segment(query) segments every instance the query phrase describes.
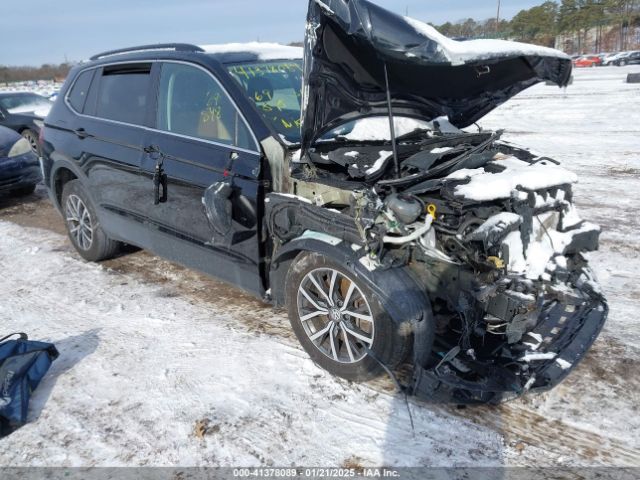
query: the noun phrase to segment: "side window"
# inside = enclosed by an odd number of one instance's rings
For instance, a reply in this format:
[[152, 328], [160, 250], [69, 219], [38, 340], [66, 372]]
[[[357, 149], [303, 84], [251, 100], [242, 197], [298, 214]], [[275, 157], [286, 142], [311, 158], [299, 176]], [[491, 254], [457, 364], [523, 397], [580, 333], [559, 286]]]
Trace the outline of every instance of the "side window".
[[210, 140], [247, 149], [255, 150], [256, 146], [248, 129], [237, 110], [222, 88], [212, 76], [198, 68], [182, 64], [164, 63], [160, 77], [160, 88], [158, 100], [157, 128], [161, 130], [206, 140]]
[[138, 125], [143, 125], [145, 122], [150, 85], [151, 64], [132, 65], [105, 67], [100, 80], [96, 109], [96, 116], [107, 119]]
[[76, 112], [82, 113], [84, 108], [89, 89], [94, 75], [95, 70], [92, 69], [82, 72], [77, 78], [71, 90], [68, 95], [68, 100], [70, 104]]

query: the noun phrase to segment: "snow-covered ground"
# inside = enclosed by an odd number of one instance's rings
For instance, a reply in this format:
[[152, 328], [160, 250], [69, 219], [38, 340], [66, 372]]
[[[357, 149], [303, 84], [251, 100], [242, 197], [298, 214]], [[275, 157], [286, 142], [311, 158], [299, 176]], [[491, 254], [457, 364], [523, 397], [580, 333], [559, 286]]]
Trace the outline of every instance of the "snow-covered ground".
[[232, 288], [140, 251], [100, 265], [85, 264], [72, 250], [62, 233], [62, 224], [41, 191], [24, 202], [0, 198], [0, 332], [26, 331], [34, 338], [55, 342], [62, 354], [33, 397], [29, 424], [0, 441], [0, 465], [21, 466], [218, 466], [257, 465], [388, 466], [560, 466], [599, 465], [640, 466], [640, 330], [637, 324], [640, 296], [640, 231], [636, 205], [640, 182], [640, 85], [624, 84], [626, 73], [640, 67], [576, 70], [574, 84], [565, 91], [542, 84], [527, 91], [480, 122], [484, 128], [507, 128], [506, 139], [555, 157], [581, 176], [575, 196], [583, 217], [603, 225], [602, 250], [591, 257], [611, 304], [610, 320], [593, 350], [567, 381], [551, 392], [496, 407], [459, 408], [410, 401], [415, 428], [413, 432], [406, 405], [385, 379], [370, 385], [357, 385], [335, 379], [313, 365], [292, 336], [284, 313], [274, 311]]

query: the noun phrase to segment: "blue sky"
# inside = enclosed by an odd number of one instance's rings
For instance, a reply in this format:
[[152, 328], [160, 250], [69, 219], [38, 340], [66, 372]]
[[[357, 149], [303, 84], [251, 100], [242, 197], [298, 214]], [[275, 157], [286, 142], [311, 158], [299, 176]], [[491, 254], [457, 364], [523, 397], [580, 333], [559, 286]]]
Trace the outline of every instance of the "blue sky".
[[[282, 42], [302, 40], [307, 0], [63, 0], [52, 2], [48, 0], [9, 0], [3, 5], [0, 23], [0, 65], [38, 65], [44, 63], [59, 63], [65, 60], [81, 60], [101, 51], [127, 46], [161, 42], [185, 42], [199, 44], [252, 41], [256, 40]], [[404, 14], [408, 6], [410, 16], [436, 24], [468, 18], [485, 19], [495, 16], [497, 0], [373, 0], [377, 3], [393, 11]], [[543, 0], [502, 0], [504, 17], [510, 18], [520, 10], [542, 3]]]

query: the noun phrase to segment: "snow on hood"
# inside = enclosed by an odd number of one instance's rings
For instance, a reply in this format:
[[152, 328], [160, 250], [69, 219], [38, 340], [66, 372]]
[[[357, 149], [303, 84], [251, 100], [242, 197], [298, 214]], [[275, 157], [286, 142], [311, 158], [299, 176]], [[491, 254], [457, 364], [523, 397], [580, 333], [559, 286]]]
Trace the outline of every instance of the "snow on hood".
[[249, 43], [234, 43], [215, 45], [204, 45], [200, 46], [206, 53], [215, 54], [240, 53], [248, 53], [255, 54], [259, 60], [267, 61], [270, 60], [285, 60], [302, 59], [304, 50], [300, 47], [287, 46], [275, 43], [251, 42]]
[[519, 43], [494, 40], [459, 42], [448, 39], [426, 24], [394, 14], [366, 0], [310, 0], [305, 34], [302, 104], [301, 144], [303, 152], [333, 129], [362, 118], [388, 114], [387, 87], [391, 95], [391, 105], [395, 115], [430, 120], [445, 116], [456, 128], [466, 128], [521, 91], [543, 81], [548, 81], [561, 86], [567, 85], [571, 76], [572, 64], [570, 58], [557, 50]]
[[462, 41], [455, 41], [441, 34], [433, 27], [421, 21], [408, 17], [403, 19], [418, 32], [436, 43], [438, 49], [452, 65], [460, 65], [470, 62], [474, 62], [510, 56], [536, 56], [555, 57], [570, 60], [568, 55], [556, 49], [518, 42], [489, 39]]
[[543, 161], [533, 164], [522, 161], [514, 157], [508, 157], [490, 162], [505, 169], [497, 174], [486, 171], [485, 167], [477, 169], [465, 169], [454, 172], [446, 178], [450, 180], [468, 180], [468, 182], [455, 187], [454, 194], [467, 200], [479, 202], [510, 198], [513, 192], [519, 188], [530, 191], [550, 188], [563, 185], [573, 184], [578, 181], [577, 175], [559, 166]]

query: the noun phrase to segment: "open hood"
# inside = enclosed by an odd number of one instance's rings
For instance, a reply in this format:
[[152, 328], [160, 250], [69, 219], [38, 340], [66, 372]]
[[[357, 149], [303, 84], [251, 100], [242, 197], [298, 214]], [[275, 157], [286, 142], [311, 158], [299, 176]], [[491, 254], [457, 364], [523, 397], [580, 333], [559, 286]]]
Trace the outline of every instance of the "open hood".
[[429, 121], [445, 115], [458, 128], [467, 127], [521, 91], [542, 81], [549, 81], [564, 87], [569, 82], [572, 66], [570, 58], [557, 50], [520, 43], [497, 40], [454, 41], [442, 35], [429, 25], [410, 18], [399, 16], [365, 0], [310, 0], [305, 37], [302, 112], [302, 148], [304, 152], [320, 137], [338, 126], [355, 119], [388, 113], [386, 91], [385, 69], [386, 65], [394, 115], [420, 118]]

